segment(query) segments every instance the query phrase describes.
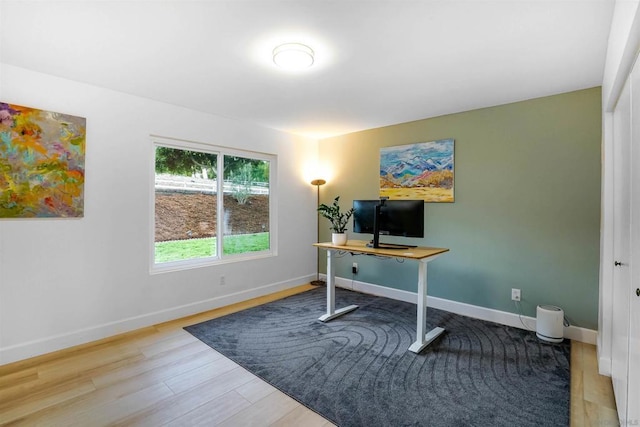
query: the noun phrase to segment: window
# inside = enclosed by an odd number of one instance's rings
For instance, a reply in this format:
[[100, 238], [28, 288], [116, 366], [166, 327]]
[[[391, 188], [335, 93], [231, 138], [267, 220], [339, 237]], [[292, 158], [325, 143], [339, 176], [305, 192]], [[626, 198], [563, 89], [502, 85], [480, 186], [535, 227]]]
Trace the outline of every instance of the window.
[[272, 208], [271, 193], [271, 183], [275, 165], [275, 156], [178, 141], [154, 139], [154, 186], [153, 269], [172, 269], [213, 263], [225, 260], [273, 254], [273, 236], [270, 226]]

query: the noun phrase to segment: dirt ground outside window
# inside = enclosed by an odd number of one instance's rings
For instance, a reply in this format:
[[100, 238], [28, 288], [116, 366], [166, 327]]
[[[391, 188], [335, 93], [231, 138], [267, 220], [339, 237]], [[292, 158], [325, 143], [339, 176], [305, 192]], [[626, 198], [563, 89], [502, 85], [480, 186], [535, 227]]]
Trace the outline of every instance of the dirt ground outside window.
[[[158, 192], [155, 196], [155, 219], [156, 225], [155, 238], [156, 242], [194, 238], [214, 237], [216, 233], [216, 222], [217, 218], [216, 205], [216, 195], [196, 193], [172, 192]], [[224, 194], [224, 206], [227, 211], [227, 229], [233, 234], [244, 234], [265, 232], [269, 231], [269, 199], [267, 195], [251, 195], [246, 204], [241, 205], [230, 195]]]

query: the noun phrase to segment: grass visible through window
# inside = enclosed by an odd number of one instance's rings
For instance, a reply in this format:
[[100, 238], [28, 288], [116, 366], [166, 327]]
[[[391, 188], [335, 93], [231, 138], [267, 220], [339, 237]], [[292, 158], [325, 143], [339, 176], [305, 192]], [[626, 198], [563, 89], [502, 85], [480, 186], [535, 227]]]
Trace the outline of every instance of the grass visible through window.
[[[158, 242], [155, 243], [155, 263], [161, 263], [190, 259], [205, 258], [215, 256], [216, 252], [216, 238], [208, 238], [181, 240]], [[269, 249], [269, 232], [264, 233], [244, 234], [224, 236], [224, 254], [229, 255], [241, 253], [263, 251]]]
[[224, 242], [223, 246], [224, 254], [228, 255], [247, 252], [255, 252], [269, 249], [269, 235], [268, 231], [263, 233], [247, 234], [243, 234], [224, 236]]

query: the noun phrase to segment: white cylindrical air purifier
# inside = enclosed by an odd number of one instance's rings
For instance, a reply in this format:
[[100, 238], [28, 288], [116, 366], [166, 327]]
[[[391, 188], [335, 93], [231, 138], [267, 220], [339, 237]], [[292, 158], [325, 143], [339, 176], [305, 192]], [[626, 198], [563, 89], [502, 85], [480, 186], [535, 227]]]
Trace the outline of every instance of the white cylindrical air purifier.
[[564, 313], [562, 309], [556, 306], [546, 305], [537, 305], [536, 334], [539, 339], [554, 343], [559, 343], [563, 341], [564, 323]]

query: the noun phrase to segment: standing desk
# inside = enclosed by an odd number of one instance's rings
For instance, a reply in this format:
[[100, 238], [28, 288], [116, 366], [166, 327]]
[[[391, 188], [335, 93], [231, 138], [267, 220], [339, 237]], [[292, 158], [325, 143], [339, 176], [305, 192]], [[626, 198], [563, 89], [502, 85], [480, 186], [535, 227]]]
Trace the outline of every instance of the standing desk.
[[427, 291], [427, 263], [433, 260], [443, 253], [450, 250], [446, 248], [416, 247], [405, 249], [371, 248], [366, 246], [367, 242], [356, 240], [349, 240], [345, 245], [339, 246], [329, 243], [317, 243], [313, 246], [327, 250], [327, 313], [318, 319], [323, 322], [327, 322], [354, 310], [358, 308], [357, 304], [335, 310], [335, 275], [333, 263], [333, 252], [347, 252], [353, 254], [362, 254], [388, 258], [399, 258], [419, 261], [418, 284], [416, 341], [408, 349], [417, 354], [444, 332], [443, 328], [437, 327], [426, 333]]

